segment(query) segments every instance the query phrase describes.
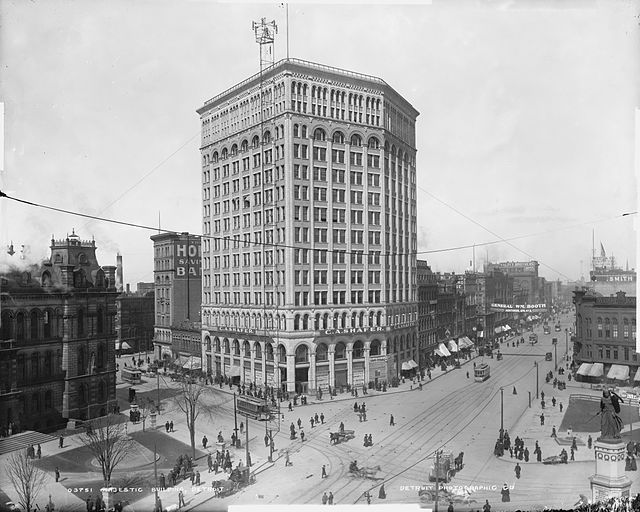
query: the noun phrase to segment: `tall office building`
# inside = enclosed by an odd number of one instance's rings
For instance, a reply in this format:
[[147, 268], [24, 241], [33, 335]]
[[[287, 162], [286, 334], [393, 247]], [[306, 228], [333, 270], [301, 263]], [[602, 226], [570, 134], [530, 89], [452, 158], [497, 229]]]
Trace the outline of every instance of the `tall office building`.
[[387, 380], [398, 375], [402, 364], [417, 359], [416, 234], [416, 173], [415, 124], [418, 112], [386, 82], [378, 78], [300, 60], [284, 59], [212, 98], [198, 109], [202, 125], [203, 243], [203, 362], [210, 373], [229, 376], [237, 381], [271, 385], [302, 392]]

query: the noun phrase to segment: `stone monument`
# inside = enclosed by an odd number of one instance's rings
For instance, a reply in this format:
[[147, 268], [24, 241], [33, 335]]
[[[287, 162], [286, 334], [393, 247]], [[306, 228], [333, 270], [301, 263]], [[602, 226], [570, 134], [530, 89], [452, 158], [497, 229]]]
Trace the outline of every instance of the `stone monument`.
[[594, 449], [596, 464], [596, 473], [589, 478], [592, 495], [592, 502], [605, 501], [611, 498], [629, 496], [631, 481], [625, 474], [625, 467], [626, 445], [621, 438], [622, 421], [619, 416], [622, 399], [611, 390], [604, 390], [600, 404], [601, 436], [594, 442]]

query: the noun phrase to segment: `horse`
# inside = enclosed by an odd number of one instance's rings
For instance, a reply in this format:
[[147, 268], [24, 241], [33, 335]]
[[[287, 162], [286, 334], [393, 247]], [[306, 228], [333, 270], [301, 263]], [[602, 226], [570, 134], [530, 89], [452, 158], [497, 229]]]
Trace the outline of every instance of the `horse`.
[[457, 472], [463, 468], [463, 462], [464, 452], [460, 452], [458, 456], [454, 459], [454, 468]]

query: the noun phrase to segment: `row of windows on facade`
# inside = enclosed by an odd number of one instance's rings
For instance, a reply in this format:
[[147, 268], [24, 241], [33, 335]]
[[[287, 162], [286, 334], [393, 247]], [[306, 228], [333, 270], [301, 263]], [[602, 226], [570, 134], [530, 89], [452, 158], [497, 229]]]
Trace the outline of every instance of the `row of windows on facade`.
[[[202, 313], [207, 325], [235, 328], [253, 328], [260, 329], [264, 326], [268, 329], [285, 329], [287, 324], [287, 317], [284, 313], [280, 315], [253, 313], [220, 313], [205, 308]], [[313, 320], [315, 329], [370, 327], [383, 327], [383, 311], [370, 311], [367, 315], [364, 311], [358, 312], [336, 312], [331, 315], [327, 313], [316, 313]], [[412, 312], [404, 308], [399, 312], [385, 315], [386, 325], [394, 326], [417, 321], [417, 312]], [[298, 314], [293, 317], [296, 324], [309, 326], [312, 317], [307, 314]]]
[[[598, 346], [597, 348], [598, 358], [602, 360], [603, 359], [608, 359], [619, 360], [619, 356], [620, 352], [618, 347], [608, 347]], [[593, 358], [593, 347], [589, 344], [585, 344], [583, 349], [585, 357]], [[623, 360], [628, 361], [630, 358], [630, 347], [623, 347], [621, 351], [623, 355]], [[637, 362], [638, 358], [638, 354], [634, 350], [632, 353], [632, 360]], [[613, 354], [613, 358], [611, 357]]]
[[[376, 304], [382, 304], [382, 290], [367, 290], [368, 301], [364, 300], [365, 296], [363, 291], [351, 291], [350, 302], [347, 302], [347, 291], [333, 291], [333, 302], [328, 301], [329, 295], [327, 291], [315, 291], [312, 296], [307, 292], [294, 292], [294, 305], [298, 306], [334, 304], [339, 305], [353, 304], [353, 305]], [[204, 304], [247, 305], [263, 305], [263, 297], [265, 298], [264, 305], [271, 306], [283, 306], [287, 305], [285, 292], [273, 292], [269, 291], [261, 292], [204, 292]], [[402, 301], [403, 291], [386, 290], [387, 302]], [[405, 295], [407, 301], [412, 293], [407, 289]], [[310, 296], [314, 301], [309, 301]]]
[[[43, 353], [34, 352], [30, 355], [24, 354], [18, 354], [16, 359], [17, 367], [17, 378], [22, 383], [31, 382], [38, 379], [55, 376], [56, 371], [62, 371], [62, 362], [61, 351], [57, 349], [54, 362], [54, 351], [47, 351]], [[77, 352], [77, 370], [76, 375], [84, 375], [93, 373], [94, 370], [101, 371], [107, 368], [108, 364], [107, 357], [108, 357], [107, 346], [103, 343], [99, 343], [95, 351], [90, 352], [83, 347], [78, 347]]]
[[[33, 310], [29, 313], [22, 311], [14, 312], [6, 310], [2, 312], [2, 326], [1, 331], [3, 340], [15, 339], [19, 341], [27, 339], [27, 333], [30, 340], [47, 339], [54, 337], [62, 337], [63, 319], [61, 311], [51, 309], [43, 311]], [[75, 324], [77, 336], [81, 336], [94, 326], [97, 334], [105, 334], [105, 315], [102, 309], [98, 308], [96, 312], [90, 315], [96, 321], [90, 325], [83, 309], [77, 309]]]
[[[249, 143], [247, 139], [243, 139], [239, 146], [237, 143], [232, 144], [229, 149], [225, 146], [219, 151], [216, 149], [209, 153], [203, 154], [203, 164], [204, 166], [234, 157], [249, 150]], [[293, 130], [293, 136], [296, 138], [307, 138], [307, 126], [295, 124]], [[336, 144], [344, 144], [347, 139], [343, 131], [335, 130], [331, 136], [331, 141]], [[349, 138], [349, 144], [354, 147], [363, 147], [363, 139], [360, 134], [354, 133]], [[326, 131], [321, 128], [317, 128], [313, 133], [312, 139], [316, 141], [327, 141], [327, 136]], [[380, 140], [374, 136], [370, 136], [367, 141], [367, 149], [374, 150], [380, 150]], [[262, 145], [267, 145], [272, 143], [271, 132], [267, 129], [262, 138]], [[275, 128], [275, 141], [284, 138], [284, 125]], [[255, 150], [261, 147], [259, 135], [254, 135], [251, 144], [251, 149]], [[254, 156], [260, 156], [260, 154]]]
[[[598, 317], [596, 321], [597, 333], [598, 338], [620, 338], [619, 323], [617, 318], [604, 318], [604, 323], [602, 317]], [[587, 316], [583, 321], [579, 314], [578, 322], [579, 336], [586, 335], [587, 338], [593, 338], [593, 319]], [[630, 320], [627, 318], [623, 318], [621, 334], [623, 338], [628, 339], [631, 331], [631, 338], [636, 340], [636, 322], [635, 317]]]
[[[230, 344], [228, 339], [221, 340], [215, 336], [213, 342], [208, 335], [205, 339], [205, 346], [207, 351], [219, 354], [225, 354], [248, 358], [252, 357], [250, 342], [244, 341], [242, 354], [239, 341], [234, 339]], [[310, 359], [310, 350], [306, 344], [299, 344], [294, 351], [296, 363], [308, 363]], [[316, 362], [329, 362], [329, 346], [324, 343], [317, 343], [315, 347]], [[332, 346], [335, 360], [347, 360], [347, 345], [341, 341]], [[365, 357], [365, 344], [360, 340], [356, 340], [352, 347], [352, 358], [360, 359]], [[376, 339], [369, 344], [369, 356], [381, 355], [382, 345], [381, 341]], [[276, 350], [278, 363], [286, 363], [287, 350], [281, 343]], [[274, 349], [272, 344], [266, 343], [264, 352], [266, 361], [274, 361]], [[254, 359], [261, 360], [263, 352], [260, 343], [254, 343], [255, 355]], [[405, 343], [403, 338], [401, 346]]]

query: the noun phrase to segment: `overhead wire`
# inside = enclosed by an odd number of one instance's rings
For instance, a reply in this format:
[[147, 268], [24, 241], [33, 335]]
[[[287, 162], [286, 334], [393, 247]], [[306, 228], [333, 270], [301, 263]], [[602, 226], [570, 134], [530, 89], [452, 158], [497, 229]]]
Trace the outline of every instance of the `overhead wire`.
[[[539, 233], [518, 236], [512, 238], [448, 248], [437, 249], [426, 251], [396, 252], [371, 251], [316, 248], [312, 250], [327, 253], [335, 253], [365, 256], [402, 256], [450, 252], [476, 246], [489, 245], [499, 243], [506, 243], [526, 255], [534, 259], [532, 255], [510, 244], [511, 240], [540, 235], [573, 227], [606, 221], [637, 214], [637, 212], [630, 212], [611, 217]], [[119, 220], [75, 211], [13, 197], [0, 190], [0, 198], [5, 198], [23, 204], [61, 213], [129, 227], [181, 235], [184, 231], [161, 228], [132, 222]], [[200, 234], [191, 234], [196, 238], [232, 242], [257, 247], [265, 247], [298, 249], [302, 247], [289, 244], [277, 242], [272, 243], [268, 242], [245, 240], [241, 240], [232, 236], [220, 236]], [[568, 276], [548, 265], [541, 263], [554, 272], [570, 280]], [[491, 230], [484, 228], [492, 234]], [[464, 213], [459, 213], [465, 217]]]

